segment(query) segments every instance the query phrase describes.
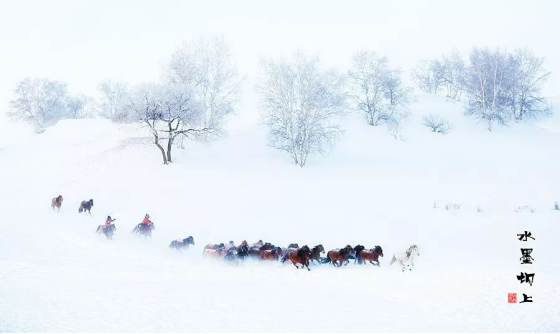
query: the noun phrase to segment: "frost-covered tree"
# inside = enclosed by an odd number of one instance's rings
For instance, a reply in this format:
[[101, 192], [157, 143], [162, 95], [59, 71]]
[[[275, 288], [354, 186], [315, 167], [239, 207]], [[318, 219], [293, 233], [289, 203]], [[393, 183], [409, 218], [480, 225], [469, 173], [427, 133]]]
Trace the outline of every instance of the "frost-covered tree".
[[449, 55], [444, 55], [441, 62], [443, 71], [443, 81], [445, 86], [447, 98], [460, 101], [465, 84], [466, 70], [466, 65], [464, 59], [457, 50], [453, 50]]
[[147, 125], [154, 138], [154, 144], [158, 147], [162, 154], [163, 163], [167, 164], [172, 162], [172, 150], [173, 144], [176, 138], [181, 135], [190, 136], [195, 136], [199, 134], [209, 133], [212, 129], [204, 127], [204, 118], [203, 109], [197, 103], [190, 88], [183, 85], [155, 84], [144, 84], [136, 88], [133, 95], [129, 106], [143, 124]]
[[242, 79], [233, 60], [229, 45], [221, 38], [213, 37], [209, 39], [201, 38], [190, 43], [184, 43], [172, 56], [167, 67], [167, 81], [171, 84], [180, 84], [191, 88], [195, 98], [203, 109], [205, 126], [218, 131], [222, 126], [224, 118], [233, 113], [240, 96]]
[[92, 117], [96, 112], [96, 104], [93, 98], [82, 94], [74, 96], [67, 96], [65, 101], [66, 115], [69, 118], [79, 119], [83, 118]]
[[456, 100], [460, 100], [465, 83], [464, 82], [466, 74], [466, 64], [458, 51], [454, 50], [448, 55], [443, 55], [441, 59], [421, 60], [417, 66], [413, 71], [413, 80], [420, 90], [426, 93], [435, 94], [445, 91], [447, 98]]
[[148, 126], [154, 138], [154, 143], [161, 151], [164, 164], [172, 163], [172, 147], [178, 138], [184, 139], [201, 140], [221, 134], [228, 115], [234, 113], [236, 105], [239, 99], [241, 81], [228, 46], [222, 39], [214, 38], [209, 40], [203, 39], [190, 43], [184, 43], [171, 57], [165, 69], [163, 83], [142, 85], [136, 89], [131, 100], [130, 108], [139, 120], [144, 124]]
[[508, 55], [507, 64], [507, 69], [505, 85], [505, 96], [506, 102], [511, 112], [512, 117], [517, 121], [527, 118], [534, 118], [540, 115], [551, 113], [551, 109], [546, 100], [541, 93], [542, 86], [551, 74], [543, 68], [544, 59], [536, 56], [526, 49], [518, 49]]
[[100, 116], [118, 122], [125, 122], [133, 120], [127, 112], [127, 105], [130, 100], [130, 96], [128, 85], [125, 83], [108, 80], [98, 84], [98, 90], [101, 96], [100, 97], [99, 106]]
[[334, 70], [324, 70], [320, 69], [318, 58], [311, 58], [297, 52], [291, 59], [271, 60], [264, 60], [262, 65], [264, 73], [257, 86], [264, 120], [269, 129], [269, 146], [288, 152], [291, 156], [294, 163], [302, 167], [306, 164], [309, 154], [316, 152], [324, 155], [332, 148], [341, 132], [340, 128], [336, 122], [338, 117], [342, 115], [345, 107], [345, 95], [343, 91], [343, 77]]
[[408, 115], [407, 108], [411, 99], [412, 89], [404, 86], [402, 82], [400, 70], [390, 69], [386, 57], [380, 57], [373, 52], [365, 51], [361, 51], [354, 55], [352, 69], [348, 74], [352, 84], [352, 98], [356, 109], [365, 115], [369, 125], [376, 126], [382, 123], [397, 123]]
[[507, 65], [507, 55], [504, 51], [497, 49], [493, 51], [487, 48], [474, 48], [470, 55], [470, 63], [467, 73], [465, 84], [468, 94], [468, 98], [466, 110], [467, 115], [473, 116], [486, 123], [490, 132], [494, 123], [498, 123], [503, 125], [507, 123], [509, 117], [505, 86], [506, 86], [508, 72]]
[[420, 90], [426, 93], [431, 94], [437, 94], [441, 91], [445, 84], [444, 77], [444, 70], [443, 66], [440, 61], [436, 59], [430, 60], [423, 59], [419, 63], [413, 71], [412, 76], [413, 80]]
[[65, 100], [67, 95], [67, 85], [61, 82], [44, 79], [30, 78], [26, 78], [17, 84], [14, 92], [16, 97], [10, 101], [10, 109], [7, 115], [13, 119], [17, 119], [25, 121], [33, 125], [38, 132], [43, 132], [46, 126], [52, 125], [66, 116]]

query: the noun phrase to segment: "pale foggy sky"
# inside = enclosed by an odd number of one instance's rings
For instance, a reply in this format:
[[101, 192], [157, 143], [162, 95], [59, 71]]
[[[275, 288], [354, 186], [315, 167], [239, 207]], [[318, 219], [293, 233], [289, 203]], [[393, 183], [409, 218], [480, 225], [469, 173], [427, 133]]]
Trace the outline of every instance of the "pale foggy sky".
[[412, 67], [422, 58], [437, 56], [454, 48], [466, 53], [473, 45], [508, 48], [525, 47], [546, 58], [546, 68], [554, 73], [544, 89], [547, 96], [560, 96], [560, 68], [559, 23], [560, 1], [424, 1], [420, 0], [408, 1], [240, 1], [0, 1], [0, 112], [5, 111], [16, 82], [27, 76], [49, 78], [67, 82], [72, 93], [95, 94], [98, 82], [109, 78], [134, 83], [157, 80], [163, 63], [181, 42], [202, 35], [217, 34], [225, 37], [232, 47], [240, 70], [247, 74], [246, 94], [253, 94], [251, 84], [257, 75], [260, 56], [288, 55], [295, 49], [317, 54], [325, 64], [336, 66], [345, 72], [353, 52], [362, 49], [371, 49], [388, 56], [391, 64], [403, 68], [408, 79]]

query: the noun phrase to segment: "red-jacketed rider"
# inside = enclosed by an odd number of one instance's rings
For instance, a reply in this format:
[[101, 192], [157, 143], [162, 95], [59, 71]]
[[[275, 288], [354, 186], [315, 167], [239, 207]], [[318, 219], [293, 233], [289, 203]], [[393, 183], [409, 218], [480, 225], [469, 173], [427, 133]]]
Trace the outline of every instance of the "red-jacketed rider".
[[112, 219], [111, 216], [108, 216], [103, 227], [102, 226], [102, 231], [100, 232], [104, 233], [107, 227], [108, 227], [117, 219]]
[[149, 228], [149, 224], [152, 222], [149, 220], [149, 214], [146, 214], [144, 219], [143, 220], [140, 224], [143, 229], [146, 230]]

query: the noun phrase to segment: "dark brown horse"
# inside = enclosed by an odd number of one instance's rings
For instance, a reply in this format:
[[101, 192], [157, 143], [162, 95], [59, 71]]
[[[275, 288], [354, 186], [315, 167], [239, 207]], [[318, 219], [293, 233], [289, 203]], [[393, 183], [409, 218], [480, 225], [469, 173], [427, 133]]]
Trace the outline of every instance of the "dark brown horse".
[[313, 261], [313, 260], [319, 262], [317, 263], [321, 263], [321, 259], [320, 255], [321, 253], [325, 253], [324, 246], [323, 248], [322, 244], [319, 244], [311, 249], [311, 255], [310, 260]]
[[309, 259], [311, 255], [311, 252], [308, 246], [304, 245], [304, 246], [300, 248], [296, 251], [292, 251], [288, 253], [288, 256], [291, 261], [296, 268], [296, 269], [300, 269], [299, 268], [296, 264], [300, 264], [302, 265], [302, 269], [306, 267], [307, 267], [308, 271], [310, 271], [309, 264]]
[[[285, 261], [289, 259], [289, 254], [293, 252], [297, 252], [299, 248], [300, 247], [293, 248], [295, 247], [288, 247], [290, 248], [282, 249], [282, 253], [281, 262], [284, 263]], [[289, 244], [292, 245], [294, 244]]]
[[57, 208], [57, 212], [59, 212], [63, 201], [63, 197], [60, 195], [52, 199], [51, 204], [51, 206], [53, 210], [54, 211], [56, 207]]
[[88, 200], [90, 201], [82, 201], [79, 208], [79, 213], [85, 212], [87, 211], [91, 216], [91, 209], [93, 206], [93, 199]]
[[332, 262], [333, 266], [341, 267], [343, 263], [346, 265], [348, 264], [348, 256], [354, 252], [353, 248], [349, 245], [347, 245], [347, 246], [341, 249], [337, 249], [329, 251], [327, 254], [327, 262]]
[[363, 261], [364, 266], [368, 260], [372, 265], [375, 265], [380, 266], [379, 259], [379, 257], [383, 257], [383, 251], [381, 247], [380, 246], [376, 246], [372, 249], [368, 250], [364, 250], [360, 252], [360, 256]]
[[260, 256], [262, 252], [267, 250], [271, 250], [274, 248], [275, 248], [272, 244], [267, 242], [268, 243], [265, 243], [259, 247], [251, 247], [249, 250], [249, 255], [255, 258], [260, 258]]
[[270, 250], [265, 250], [261, 252], [260, 257], [261, 260], [278, 261], [282, 251], [280, 247], [276, 247]]
[[169, 248], [174, 248], [179, 251], [182, 251], [183, 248], [189, 249], [189, 245], [195, 245], [194, 240], [192, 236], [188, 236], [190, 237], [183, 239], [174, 240], [170, 243]]

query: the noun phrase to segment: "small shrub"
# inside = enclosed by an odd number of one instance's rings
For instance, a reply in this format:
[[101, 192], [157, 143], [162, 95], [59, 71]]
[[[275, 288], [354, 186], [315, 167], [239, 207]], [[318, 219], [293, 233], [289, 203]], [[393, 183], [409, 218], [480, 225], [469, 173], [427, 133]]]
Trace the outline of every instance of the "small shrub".
[[560, 211], [560, 205], [557, 201], [556, 203], [555, 201], [553, 209], [557, 211]]
[[429, 116], [424, 116], [423, 121], [424, 119], [424, 126], [425, 126], [429, 128], [434, 132], [443, 134], [447, 134], [454, 127], [452, 123], [447, 120], [445, 120], [442, 118], [432, 115], [427, 115]]
[[461, 205], [456, 203], [449, 203], [447, 204], [446, 204], [445, 208], [447, 211], [452, 210], [457, 210], [461, 208]]
[[515, 212], [519, 213], [526, 212], [535, 213], [536, 209], [529, 207], [531, 206], [526, 205], [524, 206], [520, 206], [515, 209]]
[[481, 207], [477, 207], [477, 212], [479, 213], [483, 213], [484, 211]]

